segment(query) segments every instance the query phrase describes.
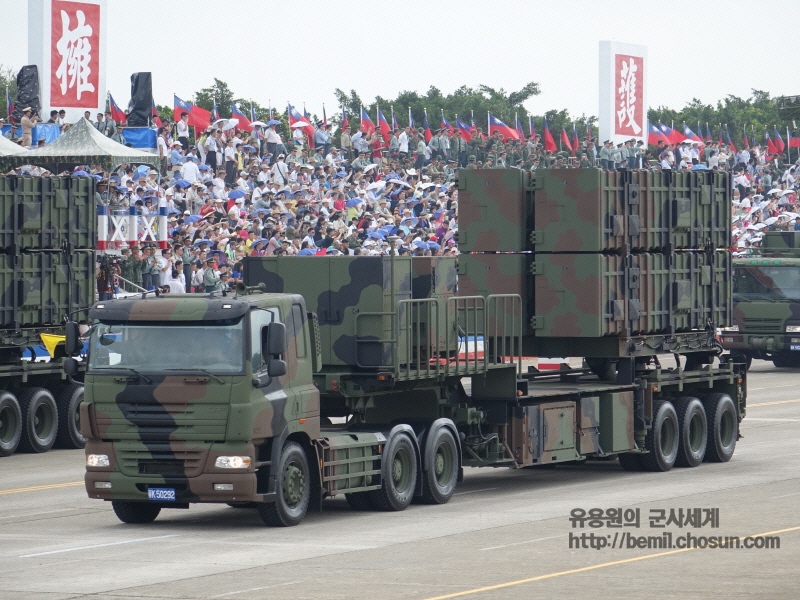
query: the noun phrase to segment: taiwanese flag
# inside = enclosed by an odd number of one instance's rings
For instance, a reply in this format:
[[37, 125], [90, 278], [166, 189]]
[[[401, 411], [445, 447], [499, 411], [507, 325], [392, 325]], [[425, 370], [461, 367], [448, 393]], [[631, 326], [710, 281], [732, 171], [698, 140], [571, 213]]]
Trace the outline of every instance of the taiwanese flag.
[[545, 116], [544, 118], [544, 131], [543, 135], [545, 146], [545, 151], [556, 151], [557, 149], [556, 145], [550, 131]]
[[648, 145], [657, 146], [659, 141], [666, 143], [670, 141], [666, 138], [661, 130], [650, 122], [648, 122], [648, 137], [647, 141]]
[[342, 128], [347, 127], [349, 126], [349, 122], [344, 106], [342, 106]]
[[448, 129], [452, 133], [454, 133], [454, 128], [446, 119], [443, 113], [443, 108], [441, 111], [441, 127], [444, 129]]
[[776, 149], [779, 154], [783, 153], [786, 147], [786, 146], [779, 132], [774, 125], [774, 144]]
[[375, 131], [375, 126], [362, 106], [361, 109], [361, 125], [364, 129], [366, 135], [372, 135]]
[[589, 139], [590, 140], [593, 138], [589, 121], [587, 119], [586, 124], [586, 132], [587, 136]]
[[[489, 113], [488, 126], [488, 135], [491, 137], [493, 133], [498, 131], [503, 134], [504, 139], [518, 139], [518, 135], [516, 131], [497, 118], [490, 114]], [[553, 145], [555, 149], [555, 144], [553, 144]]]
[[568, 150], [574, 154], [574, 150], [573, 149], [568, 135], [566, 132], [565, 128], [562, 127], [561, 137], [561, 141], [562, 143]]
[[391, 126], [393, 130], [395, 130], [399, 129], [398, 123], [394, 112], [393, 107], [391, 107], [391, 116], [392, 122]]
[[9, 123], [14, 123], [14, 120], [12, 118], [12, 114], [14, 110], [14, 105], [11, 101], [9, 96], [8, 87], [6, 87], [6, 98], [7, 116]]
[[533, 116], [529, 115], [529, 135], [533, 137], [534, 141], [538, 138], [535, 128], [532, 121], [532, 117]]
[[800, 148], [800, 137], [796, 137], [788, 136], [788, 132], [787, 131], [788, 141], [788, 147], [791, 148]]
[[468, 125], [456, 117], [456, 124], [457, 128], [461, 131], [463, 137], [468, 143], [471, 139], [472, 134]]
[[575, 155], [580, 145], [577, 133], [576, 124], [577, 123], [573, 123], [573, 155]]
[[713, 137], [710, 130], [708, 123], [706, 123], [706, 140], [707, 142], [711, 142], [713, 141]]
[[743, 142], [744, 146], [748, 146], [750, 145], [746, 131], [746, 126], [747, 125], [743, 126]]
[[385, 141], [388, 141], [389, 137], [389, 133], [391, 129], [387, 120], [383, 114], [377, 106], [377, 114], [378, 128]]
[[776, 146], [770, 138], [767, 127], [765, 125], [765, 140], [768, 154], [773, 155], [778, 153]]
[[152, 112], [151, 110], [152, 121], [157, 127], [161, 127], [162, 123], [156, 106], [154, 100], [152, 100]]
[[692, 140], [697, 142], [702, 145], [704, 141], [697, 135], [684, 123], [684, 133], [686, 137]]
[[[192, 119], [193, 105], [190, 103], [183, 100], [175, 95], [174, 96], [174, 110], [173, 117], [175, 122], [179, 121], [181, 117], [181, 113], [185, 112], [189, 114], [189, 124], [192, 125]], [[112, 107], [112, 116], [114, 116], [113, 111]]]
[[251, 105], [250, 110], [251, 116], [250, 121], [251, 123], [258, 120], [254, 106], [251, 100]]
[[219, 118], [219, 114], [215, 99], [214, 97], [211, 116], [213, 120], [213, 122], [215, 122], [220, 119]]
[[516, 131], [518, 135], [518, 139], [524, 139], [524, 133], [522, 129], [521, 123], [518, 117], [518, 114], [515, 114], [515, 123]]
[[424, 110], [424, 120], [423, 124], [424, 136], [426, 143], [431, 141], [432, 135], [429, 123], [427, 116], [427, 112], [428, 111]]
[[718, 124], [718, 142], [719, 144], [723, 144], [723, 140], [722, 133], [721, 124]]
[[659, 121], [659, 126], [664, 136], [669, 142], [671, 144], [677, 144], [681, 142], [683, 138], [680, 133], [673, 129], [665, 125]]
[[413, 116], [411, 109], [411, 107], [409, 107], [408, 112], [408, 117], [409, 127], [413, 129], [415, 128], [415, 124]]
[[120, 109], [114, 100], [110, 93], [109, 93], [108, 97], [109, 101], [109, 109], [112, 115], [113, 120], [118, 123], [125, 123], [127, 119], [126, 113]]
[[308, 135], [309, 147], [313, 148], [314, 127], [310, 123], [309, 119], [305, 116], [301, 115], [298, 111], [289, 104], [288, 106], [289, 120], [290, 126], [298, 122], [302, 122], [307, 125], [301, 128]]
[[736, 154], [737, 150], [735, 146], [730, 137], [727, 124], [725, 130], [726, 134], [727, 142], [732, 151]]
[[241, 129], [249, 128], [251, 122], [236, 106], [235, 102], [232, 102], [231, 107], [231, 117], [239, 120], [238, 128]]

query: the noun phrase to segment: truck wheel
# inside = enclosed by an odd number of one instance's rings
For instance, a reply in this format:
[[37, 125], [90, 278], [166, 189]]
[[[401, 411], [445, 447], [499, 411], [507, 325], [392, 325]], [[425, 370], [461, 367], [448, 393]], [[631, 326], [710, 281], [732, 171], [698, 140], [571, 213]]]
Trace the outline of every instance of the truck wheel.
[[307, 458], [303, 449], [297, 442], [287, 441], [283, 447], [276, 472], [277, 478], [276, 498], [274, 502], [258, 505], [258, 512], [265, 524], [272, 526], [278, 526], [285, 527], [298, 525], [305, 517], [310, 500], [311, 481]]
[[346, 493], [345, 497], [348, 504], [353, 510], [360, 511], [368, 511], [374, 508], [369, 497], [368, 492], [355, 492], [351, 493]]
[[674, 406], [670, 401], [653, 401], [653, 420], [651, 429], [647, 432], [645, 440], [645, 449], [649, 452], [640, 456], [641, 463], [645, 470], [656, 472], [667, 472], [674, 466], [677, 457], [679, 446], [679, 427], [678, 418]]
[[706, 452], [708, 433], [706, 414], [702, 403], [697, 397], [681, 397], [675, 403], [675, 408], [678, 418], [680, 443], [675, 465], [682, 467], [695, 467], [702, 462]]
[[422, 475], [422, 501], [427, 504], [445, 504], [451, 499], [457, 483], [459, 466], [458, 455], [458, 447], [451, 430], [442, 426], [426, 444], [423, 464], [429, 467]]
[[116, 515], [122, 522], [132, 524], [144, 524], [153, 522], [157, 517], [162, 509], [159, 506], [142, 502], [134, 502], [113, 500], [112, 507]]
[[392, 439], [384, 450], [382, 466], [382, 488], [368, 492], [370, 500], [376, 508], [386, 511], [400, 511], [407, 508], [414, 496], [417, 474], [417, 464], [415, 448], [409, 437], [404, 433], [399, 433]]
[[735, 450], [738, 432], [737, 413], [735, 403], [729, 395], [720, 393], [706, 395], [705, 406], [707, 417], [707, 447], [705, 458], [706, 462], [726, 462], [730, 460]]
[[773, 365], [777, 368], [787, 368], [791, 366], [790, 362], [784, 355], [776, 354], [772, 358]]
[[18, 397], [21, 411], [22, 423], [22, 435], [20, 440], [19, 449], [26, 452], [41, 453], [48, 451], [55, 443], [58, 427], [58, 413], [55, 401], [51, 393], [43, 388], [29, 388], [22, 391]]
[[5, 391], [0, 391], [0, 457], [8, 456], [14, 453], [17, 449], [20, 442], [22, 431], [22, 419], [20, 406], [18, 400], [12, 393]]
[[84, 396], [84, 386], [77, 384], [70, 384], [57, 391], [55, 398], [58, 411], [58, 431], [56, 441], [57, 447], [73, 449], [83, 449], [88, 441], [80, 432], [79, 415], [79, 408]]
[[618, 459], [620, 464], [625, 471], [634, 472], [640, 472], [644, 470], [640, 459], [642, 455], [639, 453], [623, 453], [618, 455]]

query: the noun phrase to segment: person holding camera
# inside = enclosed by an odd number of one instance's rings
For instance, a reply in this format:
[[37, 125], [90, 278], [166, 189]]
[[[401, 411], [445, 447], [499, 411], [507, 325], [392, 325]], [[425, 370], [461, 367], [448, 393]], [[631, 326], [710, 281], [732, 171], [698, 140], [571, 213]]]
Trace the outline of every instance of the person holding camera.
[[20, 145], [24, 147], [30, 147], [32, 144], [32, 131], [39, 120], [38, 113], [33, 112], [31, 107], [26, 107], [22, 110], [23, 115], [20, 121], [22, 129], [22, 136]]

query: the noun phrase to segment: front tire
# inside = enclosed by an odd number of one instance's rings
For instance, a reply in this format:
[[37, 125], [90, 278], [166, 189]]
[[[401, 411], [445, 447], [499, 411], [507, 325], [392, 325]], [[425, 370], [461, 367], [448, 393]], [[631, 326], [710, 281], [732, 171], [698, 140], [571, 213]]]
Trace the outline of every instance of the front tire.
[[12, 393], [5, 391], [0, 391], [0, 457], [9, 456], [15, 452], [19, 445], [22, 433], [22, 416], [20, 406], [18, 400]]
[[705, 399], [708, 432], [707, 437], [707, 447], [705, 458], [706, 462], [728, 462], [734, 453], [738, 435], [738, 418], [735, 404], [732, 398], [727, 394], [716, 393], [708, 395]]
[[275, 501], [267, 504], [259, 504], [258, 511], [265, 524], [272, 526], [287, 527], [297, 525], [302, 522], [306, 515], [310, 500], [311, 486], [310, 472], [307, 457], [303, 449], [297, 442], [287, 441], [283, 447], [276, 471], [278, 480]]
[[70, 384], [57, 391], [55, 399], [58, 410], [58, 431], [55, 443], [61, 448], [80, 449], [85, 447], [87, 440], [80, 432], [79, 411], [84, 395], [84, 386], [76, 384]]
[[451, 430], [445, 427], [440, 427], [426, 443], [424, 463], [427, 467], [422, 477], [422, 501], [427, 504], [445, 504], [451, 499], [455, 490], [458, 478], [459, 463], [458, 458], [458, 446]]
[[368, 492], [372, 504], [380, 510], [389, 511], [401, 511], [408, 507], [413, 498], [417, 479], [417, 460], [415, 447], [408, 435], [404, 433], [399, 433], [393, 437], [384, 450], [382, 469], [382, 488]]
[[157, 517], [161, 511], [161, 507], [143, 502], [132, 502], [113, 500], [112, 507], [116, 515], [122, 522], [132, 524], [144, 524], [153, 522]]
[[682, 397], [675, 402], [675, 409], [678, 416], [680, 441], [678, 453], [675, 464], [680, 467], [695, 467], [702, 462], [706, 452], [708, 434], [706, 413], [702, 403], [697, 397]]
[[19, 449], [26, 452], [39, 453], [47, 452], [55, 443], [58, 427], [58, 413], [55, 401], [51, 393], [43, 388], [29, 388], [22, 391], [18, 397], [22, 418], [22, 435], [20, 440]]
[[677, 457], [679, 446], [679, 422], [674, 406], [670, 401], [653, 401], [653, 420], [651, 429], [647, 432], [645, 440], [645, 449], [649, 452], [640, 456], [641, 464], [646, 470], [654, 472], [667, 472], [674, 466]]

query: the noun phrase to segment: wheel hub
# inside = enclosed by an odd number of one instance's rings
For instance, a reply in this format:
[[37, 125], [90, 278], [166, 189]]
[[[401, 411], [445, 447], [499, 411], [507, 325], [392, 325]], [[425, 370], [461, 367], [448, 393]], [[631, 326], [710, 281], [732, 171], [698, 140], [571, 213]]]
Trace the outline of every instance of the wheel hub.
[[437, 477], [442, 475], [444, 472], [444, 462], [445, 464], [444, 458], [440, 451], [435, 455], [434, 464], [434, 470]]
[[402, 462], [399, 458], [395, 458], [393, 462], [392, 469], [392, 477], [395, 482], [399, 482], [403, 475], [403, 466]]
[[290, 463], [285, 470], [283, 480], [283, 492], [284, 498], [289, 505], [295, 505], [301, 500], [305, 482], [305, 478], [301, 469]]

